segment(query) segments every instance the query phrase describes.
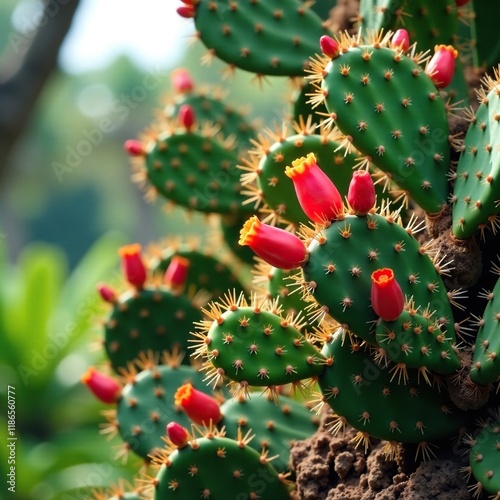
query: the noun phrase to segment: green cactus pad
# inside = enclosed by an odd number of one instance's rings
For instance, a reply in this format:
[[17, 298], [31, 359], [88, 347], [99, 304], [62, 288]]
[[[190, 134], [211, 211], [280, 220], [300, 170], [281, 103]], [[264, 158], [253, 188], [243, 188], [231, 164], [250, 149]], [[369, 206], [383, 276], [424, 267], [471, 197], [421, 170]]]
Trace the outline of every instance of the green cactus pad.
[[174, 256], [182, 257], [188, 261], [189, 265], [185, 287], [185, 290], [204, 290], [210, 293], [210, 298], [214, 300], [220, 297], [229, 290], [234, 289], [239, 293], [244, 290], [243, 286], [229, 268], [217, 258], [207, 253], [192, 249], [189, 245], [185, 245], [178, 248], [167, 248], [162, 252], [161, 257], [153, 263], [153, 273], [162, 276], [165, 272]]
[[196, 7], [195, 22], [196, 29], [202, 42], [214, 55], [228, 63], [244, 70], [263, 75], [288, 76], [303, 76], [304, 67], [308, 67], [309, 57], [318, 51], [318, 39], [327, 32], [320, 18], [299, 0], [276, 0], [260, 1], [200, 0]]
[[419, 50], [432, 50], [436, 44], [451, 44], [455, 41], [458, 23], [456, 0], [445, 0], [438, 2], [426, 0], [361, 0], [360, 5], [361, 20], [360, 27], [364, 33], [383, 30], [395, 31], [401, 28], [407, 29], [411, 43], [418, 41]]
[[[121, 437], [127, 445], [127, 449], [146, 459], [154, 450], [163, 448], [164, 444], [163, 438], [166, 432], [166, 425], [170, 422], [176, 422], [185, 427], [189, 427], [192, 423], [181, 407], [177, 407], [174, 402], [174, 394], [179, 387], [186, 383], [190, 383], [198, 390], [210, 395], [214, 391], [203, 382], [203, 375], [190, 366], [180, 365], [161, 365], [151, 367], [142, 371], [123, 387], [121, 398], [117, 403], [116, 414], [112, 419], [116, 424]], [[227, 391], [221, 386], [219, 390], [227, 395]]]
[[322, 356], [305, 338], [300, 332], [299, 319], [285, 318], [281, 315], [281, 311], [276, 304], [271, 304], [270, 310], [266, 310], [264, 304], [257, 304], [255, 299], [250, 307], [241, 295], [240, 298], [228, 297], [224, 303], [211, 303], [210, 310], [205, 311], [212, 320], [201, 323], [197, 335], [198, 339], [194, 341], [198, 346], [197, 353], [207, 359], [208, 378], [217, 378], [224, 373], [231, 381], [238, 382], [243, 390], [249, 386], [273, 386], [296, 382], [319, 375], [324, 369]]
[[447, 336], [453, 345], [456, 337], [452, 312], [446, 289], [432, 260], [411, 234], [411, 227], [404, 228], [395, 222], [392, 215], [369, 214], [365, 217], [346, 215], [343, 220], [333, 221], [329, 227], [320, 232], [309, 246], [309, 260], [303, 265], [303, 275], [306, 283], [312, 291], [314, 299], [322, 306], [326, 306], [330, 315], [337, 321], [352, 332], [371, 343], [376, 345], [375, 330], [374, 326], [378, 318], [371, 306], [371, 274], [378, 269], [390, 268], [394, 271], [395, 277], [407, 299], [413, 298], [415, 307], [420, 307], [422, 311], [428, 309], [441, 324], [447, 323]]
[[384, 348], [390, 358], [397, 363], [403, 363], [407, 366], [413, 368], [425, 367], [429, 370], [439, 373], [452, 373], [459, 369], [461, 365], [457, 355], [447, 336], [445, 325], [442, 330], [434, 317], [429, 317], [429, 313], [420, 314], [413, 309], [403, 311], [396, 321], [385, 321], [380, 319], [376, 327], [376, 338], [379, 345]]
[[470, 377], [475, 382], [482, 385], [486, 385], [500, 380], [500, 279], [495, 286], [493, 292], [488, 295], [488, 302], [484, 311], [482, 318], [479, 323], [480, 325], [476, 338]]
[[453, 225], [452, 230], [455, 237], [459, 239], [466, 239], [471, 237], [479, 230], [493, 223], [498, 224], [495, 217], [500, 211], [500, 124], [500, 74], [498, 68], [495, 72], [495, 78], [487, 77], [481, 81], [485, 87], [477, 93], [481, 103], [475, 113], [471, 117], [471, 124], [465, 137], [465, 148], [460, 157], [456, 172], [453, 196]]
[[207, 437], [202, 437], [190, 442], [183, 448], [172, 451], [168, 456], [162, 457], [162, 464], [153, 483], [153, 500], [176, 499], [181, 500], [203, 498], [216, 500], [228, 498], [235, 499], [267, 498], [275, 500], [291, 500], [287, 485], [270, 463], [256, 451], [249, 447], [245, 438], [241, 438], [237, 441], [212, 433]]
[[481, 430], [475, 438], [469, 454], [469, 461], [471, 470], [473, 475], [478, 482], [477, 486], [479, 495], [474, 497], [479, 497], [480, 493], [483, 489], [494, 496], [490, 498], [497, 498], [500, 493], [500, 419], [498, 414]]
[[315, 100], [319, 103], [325, 101], [328, 111], [336, 115], [335, 122], [344, 135], [352, 137], [352, 144], [366, 157], [366, 161], [371, 163], [384, 172], [422, 208], [429, 213], [439, 213], [447, 203], [448, 181], [446, 175], [448, 171], [450, 154], [448, 121], [445, 103], [431, 80], [413, 58], [389, 47], [391, 32], [374, 44], [358, 44], [358, 38], [341, 37], [343, 52], [325, 65], [318, 63], [316, 79], [322, 83]]
[[[337, 330], [331, 341], [325, 344], [322, 353], [333, 361], [319, 378], [319, 385], [324, 398], [336, 413], [359, 431], [375, 438], [406, 443], [426, 442], [451, 436], [466, 423], [466, 413], [456, 408], [449, 398], [447, 392], [423, 382], [419, 384], [418, 370], [408, 369], [404, 372], [398, 371], [399, 367], [391, 362], [387, 365], [376, 363], [369, 346], [353, 349], [341, 330]], [[403, 384], [402, 377], [408, 377]]]
[[225, 402], [220, 408], [224, 418], [221, 423], [225, 427], [227, 437], [236, 439], [239, 427], [244, 433], [250, 428], [256, 436], [248, 445], [260, 452], [261, 448], [269, 449], [269, 456], [279, 455], [277, 459], [273, 461], [273, 465], [278, 472], [286, 472], [289, 467], [290, 442], [306, 439], [313, 435], [319, 424], [319, 419], [304, 405], [291, 398], [280, 395], [279, 404], [262, 394], [252, 393], [250, 398], [234, 398]]
[[178, 94], [165, 109], [165, 114], [167, 118], [174, 119], [177, 117], [180, 107], [184, 105], [188, 105], [192, 107], [197, 121], [200, 124], [204, 122], [212, 123], [220, 127], [220, 131], [224, 137], [235, 136], [238, 150], [244, 150], [250, 147], [250, 142], [256, 135], [255, 125], [248, 120], [243, 113], [224, 101], [219, 97], [212, 96], [207, 93], [197, 92]]
[[114, 370], [118, 372], [127, 368], [127, 364], [135, 361], [141, 353], [153, 352], [159, 354], [167, 350], [172, 351], [177, 348], [185, 352], [188, 347], [189, 332], [192, 328], [193, 322], [201, 320], [202, 315], [198, 308], [185, 296], [181, 294], [176, 294], [164, 288], [154, 287], [148, 287], [143, 289], [126, 292], [119, 297], [104, 325], [105, 334], [104, 345], [108, 357]]
[[186, 208], [208, 213], [224, 213], [249, 212], [249, 208], [244, 208], [241, 204], [244, 199], [240, 194], [239, 171], [236, 167], [238, 160], [236, 151], [215, 138], [197, 131], [184, 131], [179, 129], [160, 134], [155, 141], [147, 145], [144, 160], [147, 180], [153, 185], [156, 191], [169, 200]]

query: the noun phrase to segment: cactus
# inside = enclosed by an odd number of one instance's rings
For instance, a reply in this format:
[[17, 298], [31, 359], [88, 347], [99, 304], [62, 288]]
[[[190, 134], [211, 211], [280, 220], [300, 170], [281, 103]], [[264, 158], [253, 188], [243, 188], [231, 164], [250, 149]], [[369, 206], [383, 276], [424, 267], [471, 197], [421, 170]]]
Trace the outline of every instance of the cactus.
[[483, 86], [476, 92], [480, 105], [474, 113], [471, 109], [469, 116], [470, 125], [465, 138], [464, 149], [460, 157], [454, 177], [454, 190], [451, 199], [453, 206], [453, 233], [456, 238], [463, 240], [470, 238], [478, 231], [483, 232], [490, 227], [495, 232], [498, 221], [500, 191], [497, 187], [500, 171], [500, 154], [498, 149], [500, 138], [499, 122], [500, 118], [500, 102], [499, 98], [500, 80], [500, 68], [495, 68], [494, 77], [486, 76], [482, 81]]
[[147, 270], [141, 259], [139, 246], [127, 246], [122, 251], [122, 260], [125, 264], [127, 260], [135, 257], [137, 269], [125, 270], [126, 278], [133, 287], [119, 296], [106, 285], [100, 285], [99, 290], [104, 300], [112, 305], [112, 309], [104, 322], [104, 348], [113, 368], [117, 372], [127, 368], [128, 363], [133, 362], [148, 351], [160, 354], [165, 351], [182, 350], [186, 351], [188, 347], [188, 335], [194, 322], [202, 319], [196, 299], [190, 299], [180, 291], [175, 291], [165, 286], [147, 282]]
[[422, 55], [416, 54], [414, 46], [406, 55], [400, 47], [391, 45], [392, 32], [388, 32], [385, 36], [377, 35], [371, 40], [366, 41], [359, 36], [341, 35], [338, 43], [342, 51], [333, 59], [325, 58], [316, 62], [312, 78], [318, 87], [314, 102], [324, 103], [334, 118], [335, 123], [344, 134], [352, 138], [352, 143], [365, 157], [365, 163], [374, 165], [388, 174], [401, 189], [408, 191], [411, 198], [428, 213], [439, 213], [446, 204], [448, 192], [447, 174], [449, 166], [450, 150], [448, 141], [449, 129], [445, 103], [441, 98], [433, 82], [420, 65], [423, 61]]
[[224, 436], [223, 432], [209, 428], [196, 439], [186, 433], [185, 441], [178, 446], [168, 440], [166, 448], [159, 453], [155, 459], [158, 469], [156, 477], [144, 481], [151, 483], [152, 499], [157, 500], [168, 498], [209, 498], [220, 499], [229, 497], [234, 498], [257, 498], [265, 492], [266, 498], [289, 500], [290, 496], [286, 481], [272, 466], [266, 452], [258, 453], [247, 445], [253, 437], [250, 432], [244, 433], [240, 432], [238, 438], [234, 440]]
[[[163, 447], [164, 443], [162, 439], [165, 434], [165, 426], [172, 421], [184, 426], [189, 426], [191, 421], [181, 408], [175, 404], [174, 396], [177, 389], [184, 384], [191, 383], [199, 390], [209, 394], [213, 393], [212, 389], [206, 386], [201, 375], [195, 368], [180, 364], [180, 360], [175, 356], [167, 356], [162, 365], [157, 365], [154, 359], [143, 358], [142, 369], [138, 374], [134, 369], [127, 373], [127, 382], [121, 392], [121, 396], [116, 405], [116, 409], [108, 411], [106, 415], [109, 423], [107, 433], [114, 434], [118, 433], [124, 443], [121, 454], [132, 452], [146, 460], [154, 451]], [[221, 383], [216, 392], [222, 397], [229, 395]]]
[[255, 1], [249, 2], [224, 0], [216, 2], [209, 0], [202, 0], [193, 5], [192, 12], [199, 38], [209, 50], [209, 58], [216, 56], [231, 65], [257, 74], [283, 76], [301, 76], [308, 65], [310, 56], [315, 54], [317, 39], [326, 32], [321, 20], [309, 7], [307, 3], [296, 0], [290, 0], [285, 3], [278, 0], [265, 2]]

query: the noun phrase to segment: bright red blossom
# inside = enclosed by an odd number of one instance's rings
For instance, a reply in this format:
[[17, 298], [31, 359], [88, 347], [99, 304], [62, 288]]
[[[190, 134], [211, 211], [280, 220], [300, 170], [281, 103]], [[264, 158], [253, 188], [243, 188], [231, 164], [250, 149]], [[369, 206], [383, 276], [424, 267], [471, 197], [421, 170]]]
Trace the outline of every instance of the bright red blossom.
[[401, 288], [395, 278], [393, 270], [389, 268], [383, 268], [373, 272], [371, 276], [372, 285], [371, 292], [371, 301], [373, 309], [378, 316], [385, 321], [395, 321], [399, 316], [403, 310], [404, 306], [404, 297]]
[[190, 74], [187, 69], [182, 68], [178, 68], [171, 73], [171, 81], [173, 89], [177, 93], [188, 93], [192, 92], [194, 88], [194, 84]]
[[361, 216], [365, 215], [374, 207], [376, 199], [376, 194], [372, 178], [369, 172], [362, 170], [354, 171], [349, 187], [347, 198], [350, 206], [354, 211], [356, 215]]
[[115, 403], [119, 398], [121, 394], [121, 386], [115, 379], [103, 373], [99, 372], [93, 367], [89, 367], [87, 371], [82, 376], [80, 381], [89, 387], [89, 388], [96, 397], [103, 402], [109, 404]]
[[337, 219], [339, 215], [343, 213], [343, 204], [341, 195], [331, 180], [321, 169], [317, 164], [315, 154], [309, 153], [306, 158], [302, 157], [292, 162], [292, 167], [287, 166], [285, 170], [285, 174], [292, 179], [298, 200], [306, 215], [313, 221], [321, 224], [328, 220]]
[[272, 266], [282, 269], [292, 269], [300, 267], [306, 260], [307, 256], [307, 251], [302, 241], [296, 236], [282, 229], [262, 223], [256, 216], [252, 216], [244, 225], [240, 232], [239, 244], [243, 246], [249, 246], [260, 257]]
[[216, 400], [210, 396], [196, 389], [189, 383], [183, 385], [178, 388], [174, 396], [175, 405], [182, 407], [190, 419], [196, 424], [209, 426], [211, 422], [214, 424], [218, 423], [222, 417], [219, 406]]
[[458, 54], [457, 50], [453, 46], [436, 45], [434, 49], [435, 53], [426, 66], [425, 71], [430, 77], [438, 89], [444, 88], [450, 84], [453, 78], [455, 66], [455, 60]]
[[147, 275], [146, 268], [141, 256], [141, 247], [138, 243], [124, 246], [119, 249], [119, 254], [122, 260], [122, 269], [125, 277], [130, 284], [137, 288], [142, 288], [146, 280]]

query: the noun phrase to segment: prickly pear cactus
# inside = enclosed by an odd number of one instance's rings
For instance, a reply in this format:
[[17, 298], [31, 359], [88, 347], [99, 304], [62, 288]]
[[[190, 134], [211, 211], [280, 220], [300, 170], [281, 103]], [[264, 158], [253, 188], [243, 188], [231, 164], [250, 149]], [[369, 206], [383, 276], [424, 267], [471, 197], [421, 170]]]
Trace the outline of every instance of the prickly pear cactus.
[[487, 228], [497, 229], [500, 206], [500, 190], [498, 186], [500, 177], [500, 69], [496, 68], [493, 77], [487, 76], [482, 80], [483, 87], [476, 92], [480, 103], [476, 112], [469, 112], [470, 124], [454, 178], [454, 191], [451, 199], [453, 206], [453, 233], [456, 238], [463, 240], [470, 238], [478, 231], [482, 232]]
[[250, 306], [242, 295], [237, 298], [233, 295], [227, 297], [225, 301], [220, 303], [212, 303], [206, 313], [211, 320], [198, 323], [196, 355], [205, 357], [209, 380], [218, 380], [222, 374], [226, 374], [229, 379], [240, 384], [235, 392], [247, 393], [249, 386], [266, 386], [273, 393], [276, 385], [295, 383], [318, 375], [324, 370], [323, 358], [300, 332], [300, 317], [283, 317], [279, 305], [275, 302], [266, 307], [266, 301], [259, 302], [254, 298]]
[[426, 383], [417, 370], [409, 369], [394, 363], [377, 362], [369, 346], [359, 346], [359, 342], [352, 347], [341, 328], [333, 334], [331, 339], [322, 350], [324, 356], [333, 361], [319, 378], [319, 383], [324, 399], [341, 418], [340, 422], [345, 421], [360, 432], [359, 440], [367, 445], [371, 436], [390, 441], [421, 443], [421, 452], [425, 455], [428, 451], [427, 442], [453, 435], [467, 420], [466, 413], [458, 410], [451, 401], [446, 391], [440, 390], [438, 386]]
[[286, 472], [289, 468], [290, 442], [309, 438], [318, 429], [319, 419], [304, 405], [291, 398], [280, 395], [278, 403], [265, 395], [253, 392], [249, 398], [240, 397], [228, 400], [220, 407], [224, 417], [222, 423], [226, 431], [226, 435], [231, 438], [236, 439], [240, 428], [243, 432], [251, 428], [256, 437], [248, 445], [258, 451], [264, 448], [269, 450], [270, 456], [279, 456], [273, 462], [273, 466], [280, 472]]
[[[264, 496], [278, 500], [289, 500], [290, 496], [286, 482], [275, 470], [267, 458], [267, 453], [259, 453], [247, 445], [252, 438], [250, 433], [240, 434], [236, 440], [230, 439], [221, 432], [208, 429], [204, 437], [190, 438], [186, 445], [180, 448], [170, 444], [156, 459], [159, 468], [155, 478], [148, 481], [151, 485], [153, 500], [173, 499], [204, 498], [257, 498], [265, 492]], [[257, 479], [265, 476], [265, 481]]]
[[373, 39], [365, 41], [362, 37], [343, 35], [339, 38], [340, 54], [333, 59], [325, 58], [316, 62], [312, 79], [318, 84], [317, 95], [312, 99], [317, 103], [325, 103], [339, 129], [352, 139], [352, 145], [364, 155], [367, 164], [373, 164], [384, 172], [422, 208], [428, 213], [439, 213], [447, 203], [448, 189], [447, 173], [449, 168], [450, 146], [448, 141], [449, 129], [446, 106], [434, 84], [421, 66], [422, 58], [412, 49], [407, 55], [399, 48], [391, 47], [391, 32], [384, 35], [375, 35]]
[[264, 2], [257, 1], [202, 0], [194, 5], [193, 14], [198, 37], [208, 49], [211, 57], [215, 56], [233, 66], [262, 75], [289, 76], [302, 76], [305, 67], [309, 66], [309, 58], [317, 51], [317, 41], [326, 31], [320, 18], [310, 9], [309, 5], [298, 0], [272, 0]]

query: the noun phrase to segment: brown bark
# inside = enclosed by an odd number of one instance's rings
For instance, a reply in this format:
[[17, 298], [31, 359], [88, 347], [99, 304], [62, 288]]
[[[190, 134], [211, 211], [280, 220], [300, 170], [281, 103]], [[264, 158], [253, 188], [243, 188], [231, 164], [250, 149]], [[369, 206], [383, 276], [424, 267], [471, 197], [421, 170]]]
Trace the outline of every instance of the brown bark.
[[17, 142], [28, 124], [37, 101], [50, 76], [57, 67], [57, 61], [59, 50], [66, 35], [69, 30], [80, 0], [46, 0], [43, 13], [40, 20], [38, 29], [32, 34], [24, 35], [12, 32], [9, 36], [11, 57], [7, 57], [0, 69], [0, 179], [4, 176], [6, 172], [9, 158]]

